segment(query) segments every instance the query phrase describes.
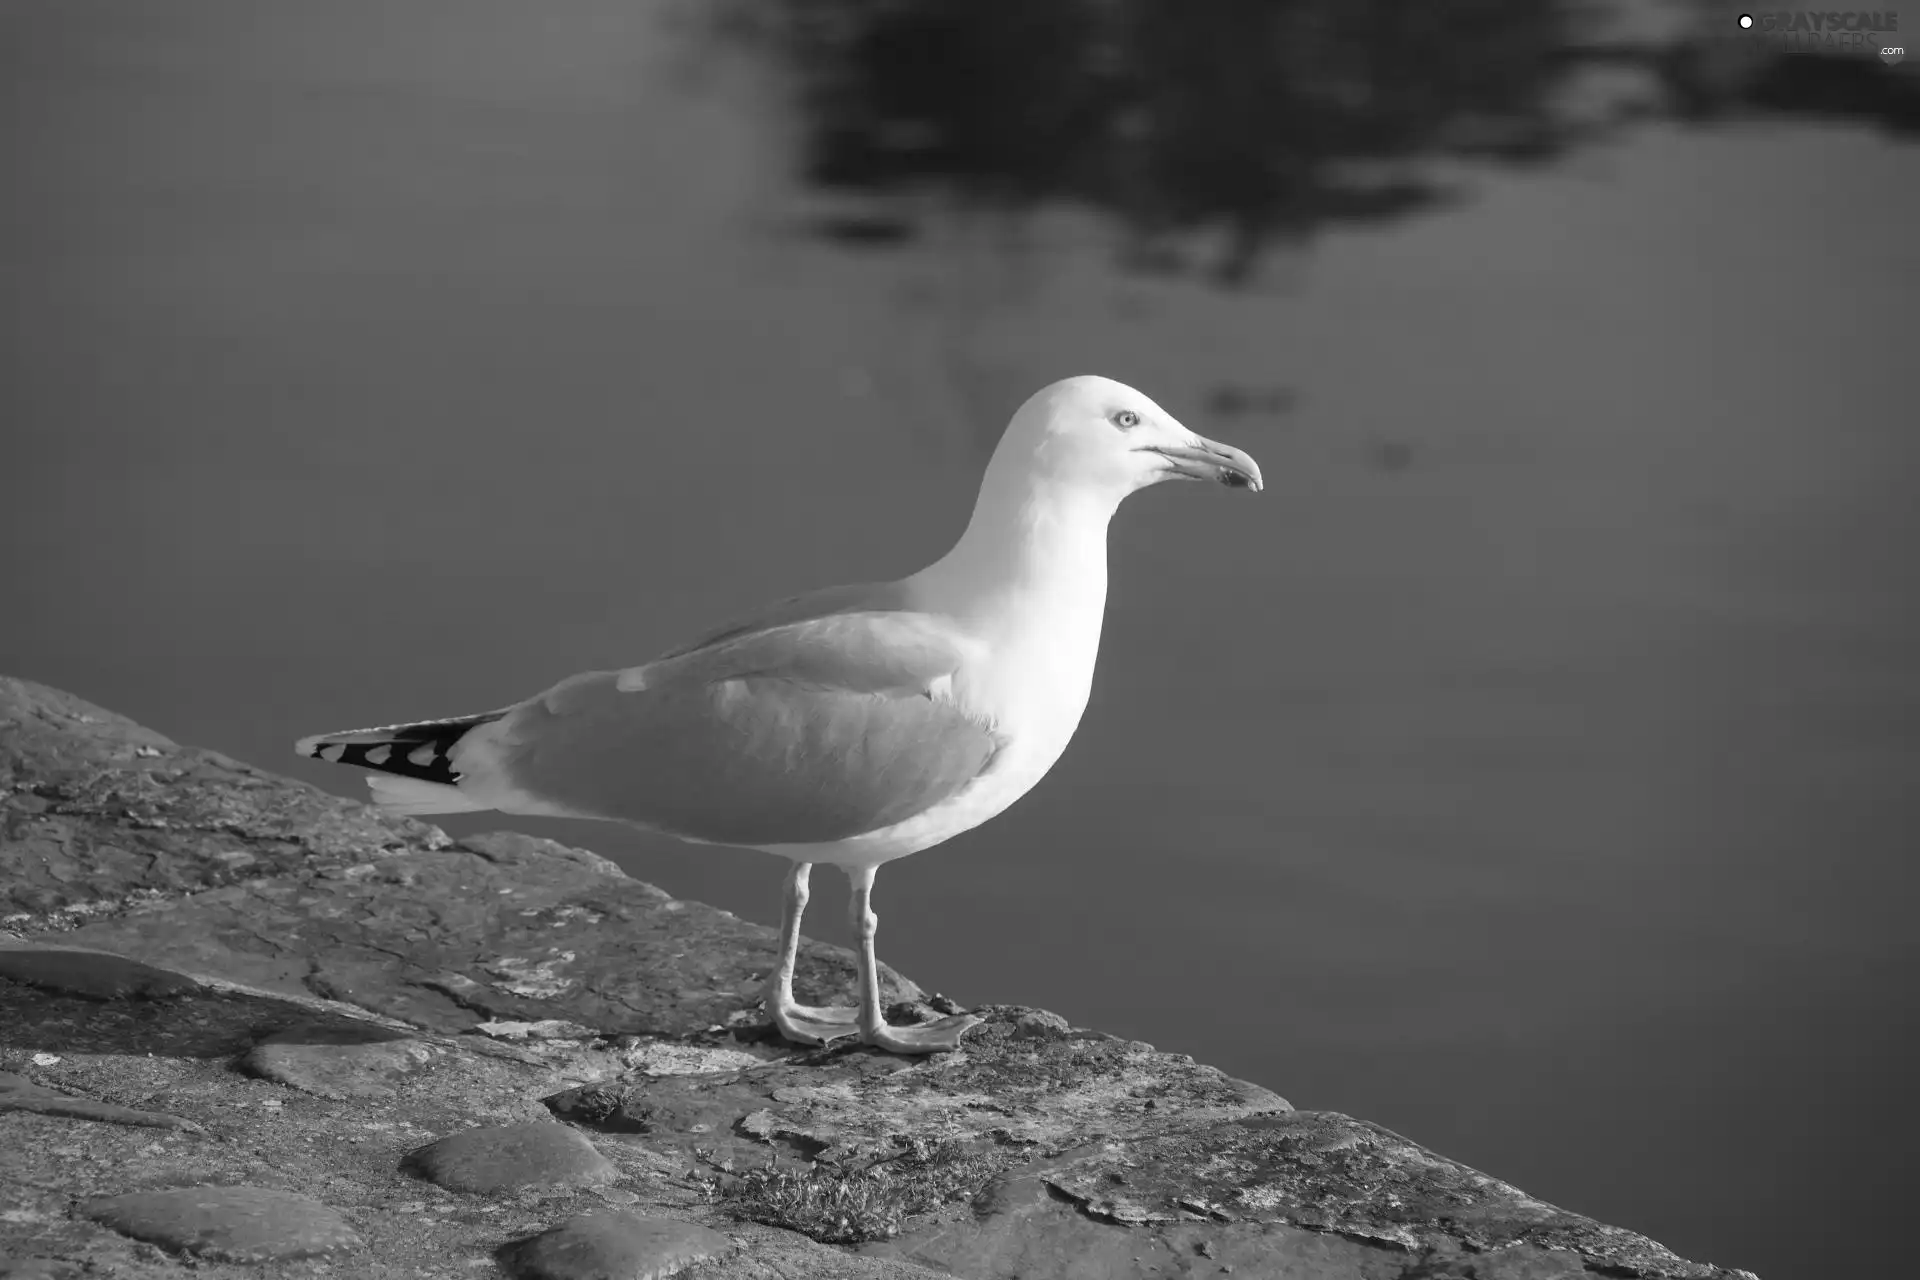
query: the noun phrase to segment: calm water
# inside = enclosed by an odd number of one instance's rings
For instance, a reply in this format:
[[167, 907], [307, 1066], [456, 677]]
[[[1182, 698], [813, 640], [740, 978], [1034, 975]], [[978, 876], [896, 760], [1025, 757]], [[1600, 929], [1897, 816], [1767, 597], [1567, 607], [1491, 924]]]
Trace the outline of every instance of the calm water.
[[[0, 203], [0, 407], [8, 434], [0, 669], [64, 686], [170, 733], [357, 795], [352, 775], [288, 757], [301, 732], [496, 706], [582, 668], [629, 664], [733, 611], [816, 584], [909, 572], [944, 550], [964, 519], [987, 444], [1024, 394], [1064, 373], [1106, 372], [1260, 458], [1271, 484], [1260, 499], [1180, 486], [1134, 499], [1116, 523], [1106, 650], [1083, 732], [1046, 784], [1002, 819], [881, 877], [882, 956], [963, 1001], [1021, 1001], [1216, 1063], [1308, 1105], [1362, 1114], [1556, 1201], [1773, 1280], [1870, 1273], [1893, 1258], [1903, 1144], [1913, 1137], [1915, 831], [1920, 829], [1920, 620], [1910, 578], [1920, 531], [1913, 312], [1920, 189], [1913, 153], [1849, 129], [1651, 131], [1542, 175], [1480, 177], [1467, 204], [1390, 230], [1335, 235], [1246, 294], [1111, 273], [1102, 228], [1062, 215], [1022, 229], [957, 224], [912, 250], [860, 257], [805, 239], [762, 89], [743, 68], [683, 58], [626, 5], [516, 6], [62, 6], [42, 2], [0, 16], [5, 201]], [[763, 855], [684, 847], [607, 827], [526, 820], [517, 825], [615, 854], [633, 874], [763, 921], [776, 917], [780, 865]], [[1209, 414], [1221, 385], [1294, 388], [1293, 413]], [[833, 892], [816, 893], [812, 932], [844, 941]]]

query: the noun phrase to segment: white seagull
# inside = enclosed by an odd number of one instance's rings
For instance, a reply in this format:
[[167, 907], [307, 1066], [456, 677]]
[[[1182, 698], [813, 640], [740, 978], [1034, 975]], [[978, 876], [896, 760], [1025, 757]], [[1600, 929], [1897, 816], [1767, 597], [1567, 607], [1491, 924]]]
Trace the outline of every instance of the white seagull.
[[[951, 552], [900, 581], [834, 587], [791, 598], [637, 667], [576, 675], [529, 699], [485, 714], [318, 735], [297, 742], [299, 754], [382, 771], [368, 778], [377, 805], [407, 814], [484, 811], [615, 820], [696, 842], [756, 848], [789, 858], [778, 965], [767, 983], [766, 1006], [780, 1032], [795, 1043], [822, 1044], [857, 1033], [864, 1043], [907, 1055], [953, 1049], [979, 1018], [964, 1013], [917, 1026], [890, 1026], [883, 1017], [871, 893], [877, 867], [941, 843], [994, 817], [1031, 789], [1063, 753], [1089, 700], [1107, 588], [1106, 526], [1129, 493], [1166, 479], [1191, 477], [1258, 491], [1261, 471], [1247, 453], [1196, 435], [1139, 392], [1103, 377], [1060, 380], [1036, 393], [1015, 413], [988, 465], [969, 524]], [[851, 883], [851, 919], [859, 944], [860, 1006], [856, 1009], [797, 1005], [792, 980], [812, 863], [840, 866]]]

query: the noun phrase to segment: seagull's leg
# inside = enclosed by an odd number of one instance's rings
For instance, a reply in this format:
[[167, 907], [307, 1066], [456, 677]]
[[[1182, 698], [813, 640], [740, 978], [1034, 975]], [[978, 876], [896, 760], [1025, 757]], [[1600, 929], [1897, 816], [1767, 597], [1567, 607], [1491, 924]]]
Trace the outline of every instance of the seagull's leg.
[[930, 1023], [906, 1027], [890, 1027], [884, 1020], [875, 947], [878, 919], [871, 906], [871, 894], [876, 867], [848, 867], [846, 871], [852, 888], [850, 910], [852, 927], [857, 939], [860, 976], [859, 1032], [863, 1042], [894, 1053], [917, 1054], [957, 1049], [964, 1032], [985, 1020], [970, 1014], [953, 1015]]
[[793, 981], [800, 936], [800, 922], [808, 901], [811, 864], [795, 860], [785, 886], [779, 962], [770, 978], [765, 999], [767, 1010], [780, 1032], [789, 1040], [803, 1044], [819, 1045], [856, 1033], [857, 1010], [850, 1007], [813, 1007], [796, 1004], [793, 994]]

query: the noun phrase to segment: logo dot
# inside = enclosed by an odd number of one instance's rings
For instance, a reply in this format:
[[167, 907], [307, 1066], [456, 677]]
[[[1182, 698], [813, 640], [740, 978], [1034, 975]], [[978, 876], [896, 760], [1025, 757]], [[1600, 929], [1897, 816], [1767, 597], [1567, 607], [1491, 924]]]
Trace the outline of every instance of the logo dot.
[[1739, 26], [1743, 29], [1750, 29], [1754, 24], [1754, 20], [1751, 14], [1741, 14], [1738, 19]]

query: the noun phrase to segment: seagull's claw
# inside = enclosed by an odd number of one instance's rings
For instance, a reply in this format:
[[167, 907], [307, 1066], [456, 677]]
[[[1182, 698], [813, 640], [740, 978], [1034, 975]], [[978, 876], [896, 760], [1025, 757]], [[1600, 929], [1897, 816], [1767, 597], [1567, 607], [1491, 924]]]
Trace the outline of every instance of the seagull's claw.
[[892, 1026], [884, 1023], [860, 1030], [861, 1042], [893, 1053], [918, 1055], [959, 1049], [963, 1034], [986, 1020], [971, 1014], [960, 1014], [942, 1018], [934, 1022], [912, 1026]]
[[817, 1007], [793, 1004], [783, 1008], [777, 1006], [770, 1011], [772, 1019], [784, 1037], [798, 1044], [820, 1046], [828, 1045], [834, 1040], [858, 1034], [858, 1011], [851, 1007]]

